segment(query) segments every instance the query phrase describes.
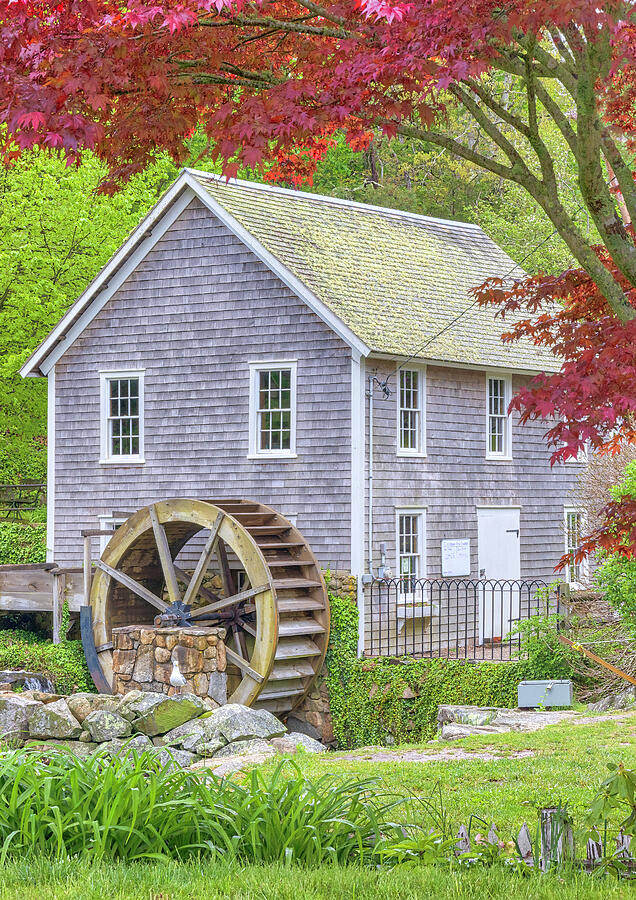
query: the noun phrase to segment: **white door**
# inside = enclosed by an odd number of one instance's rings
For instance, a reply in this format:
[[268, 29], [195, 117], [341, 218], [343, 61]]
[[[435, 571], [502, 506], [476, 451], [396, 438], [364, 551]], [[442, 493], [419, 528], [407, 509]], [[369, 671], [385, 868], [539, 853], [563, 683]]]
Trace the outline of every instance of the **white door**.
[[520, 580], [520, 508], [507, 507], [503, 508], [478, 508], [478, 563], [480, 577], [486, 580], [480, 591], [479, 618], [479, 642], [504, 639], [519, 616], [519, 586], [507, 582]]

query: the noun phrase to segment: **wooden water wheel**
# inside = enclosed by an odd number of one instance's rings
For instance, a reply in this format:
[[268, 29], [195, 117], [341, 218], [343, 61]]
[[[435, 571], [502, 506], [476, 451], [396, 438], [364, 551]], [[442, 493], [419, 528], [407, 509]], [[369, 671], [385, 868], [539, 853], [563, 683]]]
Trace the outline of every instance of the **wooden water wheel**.
[[89, 639], [83, 641], [97, 687], [108, 691], [113, 681], [111, 628], [127, 625], [152, 623], [156, 616], [192, 607], [186, 618], [192, 625], [218, 625], [227, 628], [228, 701], [261, 707], [285, 715], [302, 700], [321, 667], [326, 651], [329, 627], [329, 610], [325, 583], [317, 561], [299, 531], [278, 512], [259, 503], [239, 500], [209, 501], [170, 499], [141, 509], [118, 528], [97, 562], [90, 593]]

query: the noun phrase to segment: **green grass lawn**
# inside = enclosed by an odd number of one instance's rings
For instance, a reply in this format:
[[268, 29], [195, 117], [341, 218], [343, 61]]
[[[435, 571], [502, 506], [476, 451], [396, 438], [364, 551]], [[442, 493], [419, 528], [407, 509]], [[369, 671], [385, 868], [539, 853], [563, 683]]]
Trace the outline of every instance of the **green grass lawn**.
[[[636, 768], [636, 711], [610, 720], [600, 719], [589, 725], [555, 725], [533, 733], [514, 733], [474, 737], [451, 743], [430, 743], [412, 747], [378, 748], [379, 753], [393, 757], [390, 761], [376, 761], [373, 749], [353, 751], [349, 754], [299, 755], [295, 757], [308, 777], [315, 777], [328, 772], [348, 772], [364, 777], [375, 776], [381, 779], [386, 789], [406, 797], [428, 797], [440, 785], [444, 805], [452, 822], [458, 827], [474, 814], [496, 824], [501, 837], [506, 839], [518, 830], [525, 820], [533, 830], [538, 808], [566, 802], [576, 821], [581, 819], [599, 784], [609, 774], [605, 764], [623, 762], [630, 768]], [[440, 755], [451, 749], [497, 755], [495, 761], [486, 761], [479, 758], [444, 760], [423, 763], [400, 760], [408, 749]], [[531, 751], [533, 756], [515, 757], [519, 751]]]
[[608, 878], [601, 880], [578, 875], [568, 879], [546, 876], [525, 877], [497, 869], [457, 872], [426, 868], [373, 872], [355, 867], [308, 869], [267, 866], [234, 867], [167, 864], [103, 865], [89, 866], [73, 861], [66, 864], [22, 863], [0, 870], [0, 900], [222, 900], [366, 900], [438, 900], [506, 898], [510, 900], [576, 900], [580, 898], [626, 898], [632, 896], [635, 885]]
[[[224, 866], [216, 864], [187, 865], [155, 863], [125, 864], [49, 863], [44, 860], [20, 861], [0, 866], [0, 900], [207, 900], [230, 897], [239, 900], [333, 900], [337, 898], [393, 900], [424, 900], [428, 898], [551, 898], [567, 900], [632, 897], [636, 884], [582, 875], [524, 877], [501, 867], [460, 872], [422, 867], [379, 872], [354, 867], [310, 869], [276, 866]], [[295, 757], [307, 777], [345, 773], [381, 778], [382, 788], [406, 798], [431, 796], [438, 782], [448, 816], [456, 828], [473, 813], [497, 824], [501, 838], [509, 838], [525, 820], [534, 829], [537, 807], [567, 801], [577, 823], [581, 823], [584, 811], [607, 771], [606, 763], [614, 760], [636, 768], [636, 713], [626, 713], [618, 719], [596, 721], [590, 725], [554, 726], [533, 734], [511, 734], [474, 738], [452, 744], [429, 744], [380, 752], [392, 758], [378, 762], [373, 751], [355, 751], [351, 754], [299, 755]], [[495, 760], [461, 759], [409, 762], [399, 758], [409, 750], [440, 755], [450, 749], [498, 755]], [[531, 751], [534, 755], [515, 759], [515, 752]]]

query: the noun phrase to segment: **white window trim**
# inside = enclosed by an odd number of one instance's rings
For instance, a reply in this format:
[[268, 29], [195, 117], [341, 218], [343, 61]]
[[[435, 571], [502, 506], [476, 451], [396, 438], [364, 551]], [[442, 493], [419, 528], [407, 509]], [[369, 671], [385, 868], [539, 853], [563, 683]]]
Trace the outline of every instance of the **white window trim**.
[[[127, 520], [126, 517], [115, 516], [111, 513], [109, 514], [102, 514], [98, 516], [99, 528], [100, 531], [108, 531], [112, 528], [113, 534], [121, 524], [122, 524]], [[103, 553], [110, 540], [110, 537], [106, 535], [100, 535], [100, 555]]]
[[399, 520], [401, 515], [414, 515], [419, 516], [421, 529], [419, 540], [420, 545], [418, 554], [420, 571], [417, 579], [427, 579], [427, 512], [426, 507], [415, 507], [403, 506], [395, 508], [395, 577], [397, 581], [401, 577], [400, 568], [400, 531]]
[[[574, 506], [564, 506], [564, 516], [563, 520], [564, 526], [564, 547], [566, 556], [570, 552], [568, 545], [568, 515], [574, 513], [579, 514], [581, 518], [581, 533], [585, 528], [585, 518], [583, 510]], [[583, 588], [589, 577], [589, 560], [586, 558], [579, 564], [582, 578], [581, 582], [571, 581], [570, 570], [570, 563], [567, 564], [566, 574], [569, 584], [576, 589]]]
[[[249, 450], [247, 458], [255, 460], [278, 459], [297, 459], [296, 447], [297, 371], [297, 360], [268, 360], [268, 361], [249, 362], [249, 375], [250, 379], [249, 394]], [[288, 368], [291, 372], [291, 425], [290, 446], [289, 450], [258, 450], [257, 425], [258, 402], [259, 392], [259, 376], [261, 371]]]
[[405, 449], [400, 447], [401, 426], [400, 417], [400, 375], [398, 379], [396, 409], [396, 434], [397, 456], [406, 457], [425, 458], [427, 454], [426, 443], [426, 409], [427, 375], [426, 365], [411, 365], [407, 368], [400, 369], [400, 371], [418, 372], [420, 382], [418, 394], [419, 402], [419, 424], [418, 449]]
[[[135, 370], [126, 370], [100, 371], [100, 437], [101, 453], [99, 462], [103, 465], [141, 465], [145, 463], [144, 454], [144, 382], [145, 370], [139, 369]], [[108, 436], [108, 424], [109, 396], [108, 385], [109, 381], [117, 378], [139, 378], [139, 454], [111, 456]]]
[[505, 402], [506, 409], [512, 398], [512, 375], [508, 372], [504, 372], [493, 370], [487, 370], [485, 384], [485, 398], [486, 406], [485, 411], [486, 431], [485, 442], [486, 454], [486, 459], [493, 461], [507, 462], [512, 460], [512, 420], [511, 415], [507, 414], [505, 424], [504, 439], [505, 449], [504, 453], [494, 453], [490, 450], [489, 433], [489, 382], [490, 378], [504, 380]]

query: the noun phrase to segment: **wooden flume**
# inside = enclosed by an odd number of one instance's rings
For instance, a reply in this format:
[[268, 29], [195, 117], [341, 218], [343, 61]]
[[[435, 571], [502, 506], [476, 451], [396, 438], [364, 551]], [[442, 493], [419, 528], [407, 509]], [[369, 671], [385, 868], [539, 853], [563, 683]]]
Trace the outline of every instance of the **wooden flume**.
[[[325, 583], [318, 563], [300, 532], [282, 515], [264, 504], [242, 500], [204, 501], [181, 498], [162, 501], [139, 510], [117, 529], [97, 563], [90, 591], [90, 627], [83, 632], [86, 654], [103, 691], [113, 685], [112, 628], [126, 625], [149, 624], [161, 616], [169, 619], [172, 611], [190, 607], [189, 618], [193, 625], [219, 625], [227, 629], [228, 701], [261, 707], [284, 716], [301, 702], [321, 668], [327, 648], [329, 628], [329, 608]], [[178, 558], [192, 539], [197, 540], [197, 560], [192, 570]], [[204, 581], [212, 571], [220, 576], [222, 588], [213, 590]], [[240, 572], [242, 581], [239, 589], [236, 579]]]

